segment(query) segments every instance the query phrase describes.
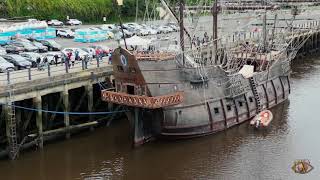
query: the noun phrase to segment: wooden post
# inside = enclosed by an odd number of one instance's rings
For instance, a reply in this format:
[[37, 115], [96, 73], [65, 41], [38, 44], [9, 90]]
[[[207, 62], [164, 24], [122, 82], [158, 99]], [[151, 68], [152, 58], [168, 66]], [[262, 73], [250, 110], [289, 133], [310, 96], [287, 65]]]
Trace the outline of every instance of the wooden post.
[[[93, 88], [91, 84], [87, 84], [89, 85], [85, 86], [85, 90], [87, 94], [88, 106], [88, 112], [92, 112], [93, 110]], [[89, 117], [89, 121], [92, 122], [94, 118], [94, 116], [90, 114]], [[94, 130], [94, 127], [92, 126], [91, 125], [90, 130]]]
[[[9, 113], [10, 114], [12, 110], [12, 107], [7, 105], [3, 105], [3, 112], [5, 120], [6, 130], [6, 135], [8, 143], [8, 148], [10, 148], [11, 141], [10, 136], [11, 136], [10, 129], [10, 117]], [[9, 155], [10, 159], [14, 159], [14, 155], [10, 153], [10, 152], [9, 150]], [[8, 104], [9, 103], [9, 99], [7, 97], [6, 104]]]
[[[66, 85], [63, 92], [61, 92], [61, 95], [63, 98], [64, 112], [69, 112], [70, 107], [69, 106], [69, 98], [68, 89]], [[66, 129], [66, 139], [69, 139], [70, 137], [70, 123], [69, 114], [65, 113], [64, 116], [64, 122]]]
[[43, 131], [42, 114], [42, 110], [41, 112], [42, 106], [42, 99], [40, 94], [38, 92], [37, 97], [33, 98], [34, 105], [37, 110], [36, 115], [36, 123], [38, 130], [38, 136], [39, 140], [38, 144], [41, 150], [43, 147]]

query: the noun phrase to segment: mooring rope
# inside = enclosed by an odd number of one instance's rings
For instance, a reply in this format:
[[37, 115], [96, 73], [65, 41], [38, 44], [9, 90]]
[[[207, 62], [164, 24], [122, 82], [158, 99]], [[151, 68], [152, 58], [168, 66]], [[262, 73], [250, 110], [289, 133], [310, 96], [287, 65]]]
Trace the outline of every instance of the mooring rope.
[[16, 108], [30, 111], [41, 112], [56, 114], [60, 114], [77, 115], [101, 115], [112, 114], [119, 113], [128, 112], [128, 110], [115, 111], [101, 112], [69, 112], [59, 111], [55, 111], [40, 109], [32, 108], [16, 105], [7, 104], [3, 103], [0, 103], [2, 105], [8, 106]]

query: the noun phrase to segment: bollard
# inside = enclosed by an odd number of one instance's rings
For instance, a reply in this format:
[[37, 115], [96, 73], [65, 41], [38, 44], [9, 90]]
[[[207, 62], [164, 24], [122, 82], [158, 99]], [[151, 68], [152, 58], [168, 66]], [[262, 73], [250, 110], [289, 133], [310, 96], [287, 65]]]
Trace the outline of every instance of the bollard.
[[31, 80], [31, 68], [29, 66], [28, 71], [28, 79]]
[[48, 64], [48, 74], [49, 78], [51, 75], [50, 68], [50, 64]]
[[84, 67], [84, 61], [85, 60], [81, 59], [82, 65], [82, 70], [86, 69]]
[[10, 84], [10, 71], [7, 71], [7, 83]]
[[97, 66], [99, 69], [99, 58], [97, 58]]
[[65, 69], [67, 74], [68, 73], [68, 69], [69, 69], [68, 65], [68, 61], [66, 60], [64, 64], [65, 64]]

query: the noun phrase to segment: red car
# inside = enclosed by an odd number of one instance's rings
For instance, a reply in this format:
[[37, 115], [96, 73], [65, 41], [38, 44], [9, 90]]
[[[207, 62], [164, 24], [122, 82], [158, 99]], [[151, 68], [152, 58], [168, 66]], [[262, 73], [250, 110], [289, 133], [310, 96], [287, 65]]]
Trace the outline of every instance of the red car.
[[112, 49], [108, 47], [99, 45], [93, 45], [88, 47], [95, 49], [96, 53], [96, 55], [98, 54], [102, 54], [103, 56], [107, 56], [111, 51], [112, 53]]

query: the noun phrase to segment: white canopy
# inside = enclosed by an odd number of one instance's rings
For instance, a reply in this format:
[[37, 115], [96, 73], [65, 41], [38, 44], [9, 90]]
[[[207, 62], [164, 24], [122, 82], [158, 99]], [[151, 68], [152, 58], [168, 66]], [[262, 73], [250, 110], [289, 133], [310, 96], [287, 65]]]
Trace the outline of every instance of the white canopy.
[[253, 76], [254, 72], [254, 66], [250, 65], [244, 65], [240, 71], [239, 70], [239, 74], [242, 74], [245, 78], [249, 78]]
[[[146, 39], [139, 37], [135, 35], [136, 36], [133, 36], [129, 38], [124, 39], [126, 40], [127, 47], [128, 46], [147, 46], [151, 44], [151, 40]], [[120, 43], [122, 45], [124, 45], [124, 40], [121, 40]]]

